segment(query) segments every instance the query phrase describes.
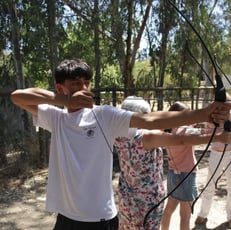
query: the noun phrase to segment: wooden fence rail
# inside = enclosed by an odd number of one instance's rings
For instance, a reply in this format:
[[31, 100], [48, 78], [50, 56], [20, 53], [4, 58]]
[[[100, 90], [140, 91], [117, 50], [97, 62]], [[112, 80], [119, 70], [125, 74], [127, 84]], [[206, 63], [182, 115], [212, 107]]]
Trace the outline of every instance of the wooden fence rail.
[[191, 109], [196, 109], [202, 106], [206, 103], [213, 100], [214, 96], [213, 95], [213, 87], [208, 87], [186, 88], [175, 87], [173, 88], [153, 88], [137, 88], [133, 89], [123, 88], [102, 88], [98, 90], [92, 89], [96, 96], [96, 100], [97, 104], [109, 104], [115, 106], [120, 106], [121, 103], [127, 95], [127, 92], [134, 92], [133, 95], [142, 97], [149, 102], [153, 110], [158, 110], [158, 104], [162, 102], [165, 106], [170, 105], [175, 101], [181, 101], [186, 103], [190, 105]]

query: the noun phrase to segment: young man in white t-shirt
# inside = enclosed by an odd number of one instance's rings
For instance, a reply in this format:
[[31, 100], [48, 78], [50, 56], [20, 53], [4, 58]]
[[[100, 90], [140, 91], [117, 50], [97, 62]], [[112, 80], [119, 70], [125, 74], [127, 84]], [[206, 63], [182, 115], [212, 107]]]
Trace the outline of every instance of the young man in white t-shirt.
[[[93, 95], [90, 90], [90, 82], [93, 74], [89, 66], [84, 62], [78, 59], [73, 59], [69, 60], [65, 60], [56, 68], [55, 75], [57, 93], [44, 89], [34, 88], [20, 89], [12, 92], [11, 96], [12, 102], [33, 114], [34, 124], [43, 128], [51, 132], [51, 138], [48, 181], [46, 206], [48, 211], [58, 213], [55, 230], [87, 229], [114, 230], [118, 228], [118, 223], [117, 212], [114, 199], [112, 187], [112, 165], [113, 159], [112, 148], [116, 136], [127, 136], [129, 127], [134, 127], [148, 129], [165, 129], [187, 124], [196, 123], [204, 121], [209, 122], [221, 122], [227, 119], [231, 105], [227, 104], [214, 102], [206, 108], [193, 111], [175, 112], [159, 111], [147, 114], [125, 111], [108, 105], [100, 106], [94, 106]], [[55, 106], [66, 106], [65, 110]], [[230, 141], [229, 135], [227, 135], [227, 142]]]

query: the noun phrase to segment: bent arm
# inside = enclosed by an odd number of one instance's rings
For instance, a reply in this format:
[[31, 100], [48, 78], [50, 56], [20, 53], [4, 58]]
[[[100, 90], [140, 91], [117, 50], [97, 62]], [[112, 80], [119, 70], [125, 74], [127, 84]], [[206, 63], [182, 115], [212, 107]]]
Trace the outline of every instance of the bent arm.
[[11, 99], [14, 104], [26, 110], [34, 115], [37, 115], [38, 111], [38, 105], [41, 104], [45, 104], [58, 105], [62, 106], [67, 105], [67, 96], [62, 94], [56, 94], [53, 92], [48, 90], [36, 88], [28, 88], [26, 89], [18, 89], [11, 93]]
[[34, 115], [37, 115], [38, 111], [38, 105], [41, 104], [47, 104], [59, 106], [66, 106], [68, 109], [68, 111], [76, 111], [77, 109], [88, 108], [92, 108], [94, 102], [93, 98], [93, 94], [90, 92], [85, 90], [81, 90], [76, 92], [71, 95], [64, 94], [59, 93], [57, 94], [51, 91], [43, 89], [37, 88], [29, 88], [25, 89], [19, 89], [13, 92], [12, 91], [11, 98], [12, 102], [22, 108], [30, 112]]

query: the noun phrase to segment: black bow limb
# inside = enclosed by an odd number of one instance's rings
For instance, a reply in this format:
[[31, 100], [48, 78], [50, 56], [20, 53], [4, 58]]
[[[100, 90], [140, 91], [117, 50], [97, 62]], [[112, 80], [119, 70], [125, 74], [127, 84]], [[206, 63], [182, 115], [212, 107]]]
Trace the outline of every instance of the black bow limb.
[[[216, 60], [216, 56], [214, 60], [212, 58], [211, 61], [212, 63], [216, 74], [215, 75], [216, 83], [217, 85], [215, 89], [215, 101], [221, 102], [225, 102], [226, 100], [226, 90], [222, 81], [221, 77], [218, 73], [218, 71], [217, 67], [221, 70]], [[225, 144], [224, 149], [217, 165], [214, 171], [204, 187], [199, 194], [195, 199], [192, 204], [191, 208], [192, 214], [194, 211], [194, 207], [197, 201], [208, 186], [212, 180], [216, 173], [222, 161], [226, 150], [227, 144]], [[228, 132], [231, 132], [231, 122], [230, 120], [226, 120], [224, 124], [224, 130]], [[214, 122], [215, 127], [214, 130], [216, 130], [218, 126], [220, 125]], [[216, 188], [216, 184], [215, 182], [215, 186]], [[211, 59], [211, 54], [210, 57]], [[214, 134], [215, 136], [215, 133]]]
[[[226, 100], [226, 91], [221, 78], [218, 72], [217, 66], [215, 61], [212, 57], [210, 52], [207, 47], [205, 43], [198, 32], [191, 23], [188, 19], [176, 6], [171, 0], [167, 0], [172, 7], [183, 17], [197, 36], [206, 52], [208, 55], [213, 67], [214, 67], [215, 73], [216, 87], [214, 87], [215, 93], [215, 101], [221, 102], [225, 102]], [[169, 197], [175, 190], [179, 188], [182, 184], [197, 167], [204, 156], [206, 154], [216, 132], [216, 130], [219, 125], [220, 124], [215, 123], [215, 127], [208, 143], [206, 147], [197, 162], [194, 166], [181, 182], [170, 192], [159, 202], [151, 208], [150, 209], [144, 217], [143, 226], [145, 229], [146, 222], [148, 217], [150, 213]], [[224, 122], [226, 123], [224, 129], [227, 131], [231, 130], [231, 122], [229, 121]], [[211, 78], [208, 77], [212, 83]], [[224, 149], [224, 153], [226, 151], [225, 150], [226, 146]], [[192, 208], [192, 214], [193, 212], [193, 206]], [[196, 200], [199, 198], [197, 196]], [[203, 189], [202, 193], [205, 190]], [[213, 177], [214, 176], [210, 177], [213, 178]]]
[[[202, 194], [206, 189], [212, 180], [216, 173], [222, 161], [226, 150], [227, 144], [225, 144], [224, 149], [217, 165], [214, 171], [204, 187], [201, 191], [199, 195], [197, 196], [193, 202], [191, 208], [193, 214], [194, 211], [194, 207], [197, 201], [200, 197]], [[230, 120], [226, 120], [228, 121], [225, 121], [224, 126], [224, 130], [228, 132], [231, 132], [231, 122]], [[216, 184], [215, 182], [215, 188], [216, 186], [217, 182]]]
[[[217, 73], [216, 73], [215, 77], [216, 81], [215, 96], [215, 101], [221, 102], [225, 102], [226, 100], [226, 90], [224, 86], [221, 78], [219, 74]], [[216, 67], [215, 70], [217, 72]]]
[[[214, 87], [215, 93], [215, 101], [221, 102], [225, 102], [226, 100], [226, 91], [222, 81], [221, 77], [218, 72], [218, 67], [220, 70], [220, 68], [216, 61], [216, 58], [213, 59], [212, 56], [205, 43], [198, 32], [191, 23], [188, 19], [175, 5], [172, 1], [168, 0], [169, 4], [182, 16], [189, 25], [194, 32], [197, 36], [206, 52], [208, 55], [212, 65], [214, 67], [215, 73], [216, 87]], [[219, 125], [220, 124], [214, 123], [215, 127], [212, 135], [211, 136], [209, 143], [207, 144], [206, 148], [197, 162], [196, 165], [198, 165], [201, 160], [204, 156], [207, 151], [207, 150], [210, 145], [215, 134], [216, 130]], [[227, 131], [229, 131], [231, 126], [231, 122], [226, 120], [224, 129]], [[213, 176], [216, 172], [222, 159], [221, 158], [216, 168], [209, 181], [209, 182], [212, 180]], [[199, 197], [206, 188], [208, 186], [205, 186], [201, 193], [196, 199], [193, 203], [192, 210], [192, 214], [193, 212], [193, 207], [195, 203], [198, 199]], [[192, 169], [186, 177], [190, 175], [193, 172]], [[226, 147], [226, 144], [223, 152], [223, 156], [224, 155]], [[207, 77], [209, 77], [208, 74]], [[180, 183], [181, 184], [184, 182]]]
[[225, 168], [223, 169], [221, 173], [217, 179], [215, 183], [215, 189], [219, 188], [218, 187], [218, 183], [221, 178], [230, 166], [231, 165], [231, 161], [229, 161], [229, 162]]

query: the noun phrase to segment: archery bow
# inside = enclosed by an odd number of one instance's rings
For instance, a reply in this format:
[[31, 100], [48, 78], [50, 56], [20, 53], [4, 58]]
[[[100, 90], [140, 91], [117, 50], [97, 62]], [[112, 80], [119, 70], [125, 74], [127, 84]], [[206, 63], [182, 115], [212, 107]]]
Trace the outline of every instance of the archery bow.
[[[214, 85], [215, 91], [215, 101], [224, 102], [226, 101], [226, 91], [221, 78], [218, 72], [217, 66], [214, 60], [211, 55], [211, 54], [197, 30], [196, 30], [192, 24], [188, 19], [175, 5], [172, 1], [168, 0], [167, 0], [172, 7], [181, 15], [191, 28], [197, 36], [206, 52], [208, 55], [213, 67], [215, 71], [216, 87]], [[143, 225], [144, 229], [145, 228], [146, 222], [148, 217], [150, 213], [169, 197], [174, 191], [180, 187], [189, 176], [197, 167], [207, 151], [211, 143], [216, 132], [217, 128], [220, 124], [214, 123], [215, 127], [208, 143], [206, 147], [197, 162], [194, 166], [182, 181], [170, 192], [154, 206], [148, 211], [144, 218]], [[231, 131], [231, 122], [226, 120], [224, 128], [227, 131]], [[210, 78], [209, 78], [211, 82], [212, 82]], [[193, 213], [193, 208], [192, 211]]]
[[[181, 16], [183, 17], [193, 30], [199, 39], [203, 47], [204, 48], [208, 55], [215, 72], [216, 85], [215, 92], [215, 101], [224, 102], [226, 101], [226, 91], [222, 81], [221, 77], [218, 72], [218, 67], [220, 71], [222, 71], [215, 59], [212, 58], [211, 54], [208, 49], [203, 40], [198, 32], [191, 23], [177, 7], [169, 0], [168, 1]], [[215, 174], [223, 158], [227, 145], [227, 143], [224, 148], [223, 153], [216, 168], [208, 181], [206, 185], [202, 190], [201, 192], [194, 201], [192, 205], [192, 214], [193, 212], [193, 208], [196, 202], [199, 198], [200, 196], [207, 187], [210, 182]], [[204, 149], [204, 153], [208, 150], [207, 149], [212, 141], [213, 138], [215, 134], [216, 130], [219, 125], [215, 123], [215, 126], [214, 131], [206, 148], [206, 151]], [[224, 126], [224, 130], [230, 132], [231, 130], [231, 123], [229, 120], [225, 122]], [[202, 157], [197, 161], [196, 167], [198, 165], [203, 157]], [[230, 82], [226, 75], [224, 73], [224, 75], [229, 82]], [[190, 171], [189, 175], [192, 172]], [[184, 182], [185, 181], [183, 181], [180, 185]], [[204, 156], [204, 154], [202, 154], [202, 156]]]

